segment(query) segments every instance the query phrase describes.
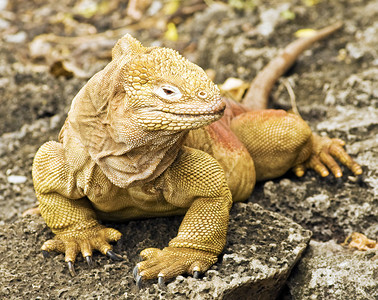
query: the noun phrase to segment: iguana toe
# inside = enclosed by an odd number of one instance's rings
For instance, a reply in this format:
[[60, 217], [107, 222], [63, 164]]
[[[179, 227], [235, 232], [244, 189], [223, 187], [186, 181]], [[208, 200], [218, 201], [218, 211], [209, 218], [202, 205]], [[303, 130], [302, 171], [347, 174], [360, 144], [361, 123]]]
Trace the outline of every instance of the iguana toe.
[[121, 233], [114, 229], [105, 227], [100, 225], [84, 230], [78, 231], [73, 230], [56, 234], [54, 239], [45, 242], [42, 247], [42, 252], [44, 257], [48, 257], [48, 253], [54, 251], [60, 252], [65, 254], [65, 260], [68, 266], [69, 271], [72, 276], [76, 274], [74, 267], [74, 263], [78, 254], [81, 253], [89, 267], [93, 267], [93, 263], [92, 254], [93, 250], [97, 250], [106, 255], [113, 260], [119, 261], [123, 259], [121, 256], [112, 251], [112, 247], [108, 242], [116, 241], [121, 237]]
[[293, 171], [297, 176], [301, 177], [307, 168], [312, 169], [322, 177], [327, 177], [331, 172], [339, 184], [343, 175], [341, 168], [338, 162], [345, 166], [356, 176], [362, 175], [362, 167], [350, 157], [343, 148], [345, 144], [342, 140], [335, 138], [330, 138], [326, 136], [320, 136], [316, 134], [312, 134], [312, 153], [308, 160], [293, 167]]
[[159, 287], [163, 289], [165, 288], [165, 281], [169, 279], [185, 273], [193, 274], [194, 278], [199, 278], [200, 274], [206, 271], [210, 266], [216, 262], [217, 256], [206, 251], [187, 248], [166, 247], [162, 250], [154, 248], [149, 248], [142, 251], [141, 255], [144, 261], [138, 263], [136, 267], [134, 268], [133, 273], [137, 285], [139, 288], [143, 279], [152, 279], [157, 278]]

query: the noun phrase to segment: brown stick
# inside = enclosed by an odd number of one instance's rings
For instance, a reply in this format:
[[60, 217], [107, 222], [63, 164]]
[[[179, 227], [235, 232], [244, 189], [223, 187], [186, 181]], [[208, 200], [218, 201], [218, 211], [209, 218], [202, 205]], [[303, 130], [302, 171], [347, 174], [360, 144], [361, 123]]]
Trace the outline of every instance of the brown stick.
[[259, 72], [252, 82], [251, 86], [241, 102], [249, 109], [255, 110], [267, 108], [269, 94], [274, 84], [278, 79], [281, 76], [291, 67], [297, 58], [302, 52], [310, 47], [315, 42], [325, 38], [342, 27], [343, 23], [341, 21], [317, 31], [311, 36], [298, 39], [288, 45], [281, 54], [276, 57], [266, 66]]

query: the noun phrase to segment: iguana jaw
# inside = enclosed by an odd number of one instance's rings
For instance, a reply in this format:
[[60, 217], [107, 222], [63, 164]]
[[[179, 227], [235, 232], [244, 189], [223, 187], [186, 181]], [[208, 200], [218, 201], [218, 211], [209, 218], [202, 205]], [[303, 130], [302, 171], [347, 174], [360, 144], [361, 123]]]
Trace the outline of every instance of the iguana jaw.
[[224, 101], [220, 101], [210, 108], [209, 106], [205, 106], [197, 110], [185, 108], [181, 109], [173, 109], [166, 107], [159, 109], [155, 108], [152, 110], [144, 111], [138, 115], [138, 123], [145, 129], [154, 131], [155, 130], [180, 131], [194, 129], [204, 126], [216, 121], [222, 117], [226, 107]]

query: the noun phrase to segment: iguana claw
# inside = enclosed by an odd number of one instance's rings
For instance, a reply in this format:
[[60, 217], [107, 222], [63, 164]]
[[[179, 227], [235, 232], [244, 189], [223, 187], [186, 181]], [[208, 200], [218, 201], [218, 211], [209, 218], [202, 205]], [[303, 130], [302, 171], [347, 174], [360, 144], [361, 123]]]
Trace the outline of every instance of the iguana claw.
[[141, 289], [142, 283], [142, 279], [143, 279], [141, 275], [137, 274], [136, 277], [136, 285], [139, 291]]
[[122, 261], [123, 259], [123, 257], [115, 253], [111, 250], [108, 250], [106, 253], [107, 256], [113, 260], [118, 261]]
[[344, 148], [345, 142], [337, 138], [330, 138], [326, 136], [320, 136], [316, 134], [312, 134], [312, 153], [308, 160], [293, 167], [294, 173], [299, 177], [303, 176], [306, 169], [308, 168], [313, 169], [325, 179], [331, 172], [336, 179], [338, 185], [342, 181], [341, 179], [343, 175], [341, 168], [336, 160], [338, 160], [341, 164], [346, 166], [355, 176], [359, 176], [363, 173], [361, 166], [352, 159], [347, 153]]
[[50, 255], [48, 251], [44, 250], [42, 250], [42, 254], [45, 259], [48, 258], [49, 258]]
[[362, 174], [358, 175], [356, 177], [356, 182], [361, 185], [362, 184], [364, 183], [364, 175]]
[[343, 181], [342, 177], [338, 177], [334, 179], [336, 179], [336, 185], [337, 187], [341, 187], [343, 185]]
[[86, 256], [85, 259], [89, 267], [92, 268], [93, 266], [93, 261], [92, 256], [88, 255], [90, 256]]
[[143, 278], [142, 277], [139, 273], [138, 265], [136, 265], [133, 270], [133, 276], [136, 283], [136, 285], [139, 291], [141, 289], [142, 281]]
[[72, 277], [76, 276], [76, 271], [75, 273], [74, 265], [72, 261], [68, 261], [67, 263], [69, 271]]
[[[139, 276], [139, 271], [138, 266], [135, 266], [133, 270], [133, 276], [135, 281], [138, 288], [139, 289], [141, 289], [141, 286], [143, 278], [140, 274]], [[163, 275], [159, 275], [161, 276], [158, 276], [158, 285], [162, 290], [166, 290], [167, 288], [166, 284], [165, 283], [165, 279]], [[193, 278], [198, 279], [199, 279], [201, 274], [200, 272], [196, 270], [196, 271], [193, 272]]]
[[193, 278], [195, 279], [199, 279], [200, 275], [200, 272], [198, 271], [194, 271], [193, 274]]
[[133, 270], [133, 274], [134, 280], [136, 280], [139, 272], [138, 267], [139, 266], [135, 266]]
[[166, 290], [167, 287], [164, 280], [164, 276], [158, 276], [158, 285], [162, 290]]

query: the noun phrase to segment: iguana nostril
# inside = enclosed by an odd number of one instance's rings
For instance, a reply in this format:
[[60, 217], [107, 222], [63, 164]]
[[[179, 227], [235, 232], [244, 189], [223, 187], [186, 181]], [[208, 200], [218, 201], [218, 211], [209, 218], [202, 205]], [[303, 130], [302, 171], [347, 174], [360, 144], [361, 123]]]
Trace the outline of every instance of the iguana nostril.
[[203, 99], [207, 98], [208, 95], [207, 92], [203, 91], [199, 91], [201, 92], [198, 92], [198, 97]]

